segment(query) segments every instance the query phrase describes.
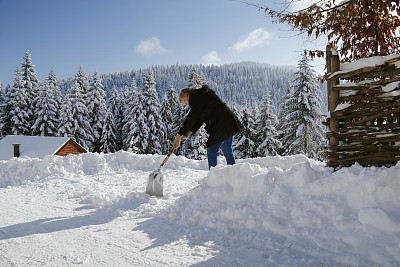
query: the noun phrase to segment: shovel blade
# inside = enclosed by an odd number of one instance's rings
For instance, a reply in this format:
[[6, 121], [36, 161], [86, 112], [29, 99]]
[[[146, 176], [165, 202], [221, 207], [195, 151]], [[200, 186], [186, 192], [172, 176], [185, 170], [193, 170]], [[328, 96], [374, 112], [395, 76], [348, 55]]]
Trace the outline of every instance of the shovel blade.
[[149, 175], [146, 188], [146, 193], [147, 193], [152, 196], [162, 197], [163, 195], [163, 176], [160, 169], [158, 169], [154, 171]]

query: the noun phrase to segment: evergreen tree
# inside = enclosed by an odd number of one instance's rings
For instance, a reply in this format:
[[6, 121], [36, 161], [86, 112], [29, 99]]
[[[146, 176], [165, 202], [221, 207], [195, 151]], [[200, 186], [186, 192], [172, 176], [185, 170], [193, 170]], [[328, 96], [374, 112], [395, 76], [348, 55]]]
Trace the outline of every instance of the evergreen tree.
[[165, 134], [165, 127], [162, 118], [160, 114], [161, 107], [158, 98], [157, 92], [155, 87], [156, 83], [155, 83], [152, 70], [145, 74], [144, 81], [144, 92], [143, 96], [144, 110], [144, 114], [148, 128], [149, 128], [147, 145], [145, 149], [145, 154], [162, 154], [162, 145], [166, 139]]
[[[89, 80], [89, 79], [84, 70], [82, 66], [83, 65], [80, 65], [77, 73], [75, 76], [74, 82], [76, 82], [79, 86], [81, 93], [81, 94], [86, 100], [86, 97], [90, 87]], [[87, 99], [85, 104], [88, 105], [88, 101]]]
[[184, 141], [184, 145], [185, 150], [183, 152], [185, 156], [186, 157], [192, 159], [200, 160], [206, 158], [206, 150], [205, 146], [207, 141], [207, 136], [206, 132], [205, 127], [203, 124], [196, 133], [191, 136], [191, 137]]
[[92, 151], [95, 152], [100, 152], [102, 134], [105, 117], [106, 110], [105, 93], [103, 89], [103, 85], [102, 85], [100, 76], [97, 70], [95, 72], [88, 91], [87, 92], [86, 103], [87, 103], [89, 123], [91, 125], [93, 138]]
[[292, 111], [286, 118], [290, 123], [289, 127], [293, 138], [286, 143], [287, 147], [284, 153], [286, 155], [302, 153], [311, 158], [316, 159], [322, 159], [322, 150], [326, 142], [322, 125], [321, 117], [320, 104], [321, 100], [319, 96], [320, 95], [320, 91], [318, 87], [315, 72], [309, 64], [309, 59], [306, 54], [304, 54], [298, 65], [298, 70], [295, 74], [294, 85], [294, 91], [293, 96], [290, 101], [296, 108], [296, 110]]
[[176, 90], [174, 86], [170, 85], [167, 90], [167, 91], [164, 95], [163, 101], [161, 107], [161, 112], [162, 116], [166, 129], [166, 136], [167, 138], [163, 145], [163, 152], [168, 153], [172, 146], [174, 140], [177, 133], [175, 130], [175, 115], [177, 111], [179, 106], [177, 101], [178, 97]]
[[196, 67], [193, 67], [190, 72], [188, 76], [188, 83], [189, 81], [188, 87], [190, 87], [196, 89], [200, 88], [201, 87], [205, 84], [205, 80], [202, 73], [198, 71]]
[[123, 117], [122, 106], [122, 102], [120, 94], [115, 86], [113, 86], [111, 96], [109, 100], [109, 109], [111, 113], [114, 120], [115, 131], [116, 145], [116, 151], [121, 150], [122, 148], [123, 141], [122, 136], [122, 130], [123, 122], [122, 124]]
[[116, 133], [115, 126], [115, 121], [112, 113], [110, 110], [106, 110], [106, 112], [104, 122], [102, 128], [102, 135], [100, 141], [101, 145], [99, 149], [101, 152], [108, 153], [113, 153], [117, 151], [118, 150], [117, 141], [115, 133]]
[[3, 87], [1, 81], [0, 82], [0, 141], [5, 135], [5, 134], [3, 130], [4, 129], [5, 121], [5, 109], [6, 101], [5, 96], [6, 98], [5, 91], [4, 89], [3, 91]]
[[282, 102], [280, 106], [279, 118], [278, 119], [279, 123], [277, 128], [278, 134], [278, 138], [282, 144], [279, 154], [286, 155], [290, 145], [295, 139], [296, 134], [294, 126], [292, 126], [293, 121], [290, 121], [290, 116], [295, 112], [297, 108], [295, 104], [296, 102], [293, 96], [293, 86], [291, 82], [288, 82], [285, 91], [286, 95], [283, 98]]
[[59, 120], [57, 116], [58, 107], [57, 106], [58, 104], [55, 98], [53, 85], [47, 78], [39, 88], [38, 94], [34, 102], [35, 109], [34, 112], [36, 116], [36, 120], [32, 128], [32, 135], [53, 136], [57, 135], [58, 131]]
[[[179, 131], [179, 130], [182, 125], [184, 120], [187, 116], [190, 110], [189, 106], [182, 104], [178, 103], [175, 114], [174, 115], [174, 124], [173, 131], [175, 134], [176, 135]], [[185, 154], [187, 143], [188, 142], [184, 141], [181, 144], [181, 145], [175, 152], [176, 155], [185, 155]]]
[[237, 141], [234, 145], [234, 150], [237, 157], [242, 159], [247, 158], [255, 157], [256, 153], [256, 144], [255, 140], [257, 134], [255, 128], [255, 119], [253, 114], [249, 110], [246, 103], [242, 113], [241, 121], [243, 126], [243, 130], [239, 133], [238, 132]]
[[267, 156], [276, 156], [282, 143], [277, 139], [277, 131], [275, 127], [278, 123], [278, 119], [273, 110], [272, 102], [270, 99], [269, 91], [267, 90], [264, 96], [263, 101], [261, 105], [261, 109], [257, 124], [258, 130], [259, 144], [256, 151], [258, 156], [262, 157]]
[[27, 113], [28, 107], [26, 91], [23, 87], [22, 76], [22, 72], [20, 67], [17, 67], [15, 72], [14, 83], [13, 85], [7, 93], [6, 98], [6, 102], [4, 110], [5, 114], [5, 117], [3, 129], [6, 135], [12, 134], [15, 135], [30, 135], [30, 130], [28, 127], [29, 114]]
[[67, 94], [61, 106], [60, 115], [60, 121], [59, 125], [58, 136], [65, 137], [70, 137], [74, 136], [74, 131], [75, 133], [74, 127], [74, 123], [73, 108], [71, 104], [71, 100], [72, 96], [69, 95], [71, 94]]
[[127, 90], [124, 95], [126, 96], [124, 111], [125, 111], [123, 121], [123, 149], [131, 149], [140, 154], [145, 153], [148, 145], [148, 138], [150, 130], [146, 122], [143, 104], [143, 96], [136, 84], [136, 80], [132, 80], [131, 85], [131, 90]]
[[[63, 120], [60, 128], [59, 135], [64, 136], [68, 136], [73, 137], [76, 142], [83, 146], [90, 151], [93, 140], [92, 131], [90, 124], [88, 120], [88, 110], [84, 98], [83, 91], [78, 80], [75, 80], [74, 85], [70, 88], [70, 92], [66, 95], [67, 99], [63, 106], [63, 112], [62, 116]], [[65, 107], [69, 105], [71, 106], [71, 110], [67, 107]]]
[[38, 94], [40, 83], [37, 77], [36, 71], [32, 62], [31, 57], [30, 50], [26, 51], [24, 56], [24, 60], [21, 64], [21, 85], [20, 89], [25, 91], [26, 102], [25, 111], [28, 116], [26, 123], [27, 130], [24, 134], [31, 135], [32, 133], [32, 127], [35, 122], [37, 118], [37, 114], [34, 112], [35, 108], [35, 100]]
[[45, 82], [48, 83], [49, 86], [52, 92], [53, 98], [55, 101], [56, 102], [57, 118], [60, 118], [60, 111], [62, 104], [63, 100], [63, 96], [60, 89], [60, 84], [59, 80], [56, 75], [53, 68], [50, 72], [45, 79]]

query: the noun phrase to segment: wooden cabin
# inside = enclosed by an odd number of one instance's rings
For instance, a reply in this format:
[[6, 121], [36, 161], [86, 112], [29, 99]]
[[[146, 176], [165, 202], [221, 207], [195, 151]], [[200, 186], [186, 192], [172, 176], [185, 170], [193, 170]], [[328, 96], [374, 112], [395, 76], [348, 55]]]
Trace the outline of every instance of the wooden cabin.
[[86, 149], [77, 143], [70, 137], [60, 137], [38, 136], [9, 135], [0, 140], [0, 160], [8, 160], [14, 157], [44, 158], [45, 156], [50, 155], [65, 156], [69, 154], [76, 154], [87, 153]]

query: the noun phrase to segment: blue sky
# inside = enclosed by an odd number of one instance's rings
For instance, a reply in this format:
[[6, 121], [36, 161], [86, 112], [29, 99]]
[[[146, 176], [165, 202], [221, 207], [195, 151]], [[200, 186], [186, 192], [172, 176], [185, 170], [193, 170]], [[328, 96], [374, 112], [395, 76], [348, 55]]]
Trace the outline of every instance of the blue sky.
[[[118, 72], [148, 67], [152, 65], [191, 64], [224, 64], [243, 61], [253, 61], [281, 65], [297, 65], [301, 51], [307, 48], [315, 48], [324, 49], [324, 42], [308, 42], [307, 38], [289, 30], [287, 26], [273, 23], [263, 12], [254, 7], [233, 0], [54, 0], [0, 0], [0, 81], [5, 85], [13, 82], [14, 71], [21, 63], [26, 50], [30, 50], [33, 63], [41, 81], [53, 68], [59, 79], [67, 78], [76, 75], [80, 64], [88, 74], [92, 74], [96, 69], [102, 74]], [[323, 60], [313, 62], [318, 72], [322, 72]], [[271, 0], [263, 3], [282, 2]]]

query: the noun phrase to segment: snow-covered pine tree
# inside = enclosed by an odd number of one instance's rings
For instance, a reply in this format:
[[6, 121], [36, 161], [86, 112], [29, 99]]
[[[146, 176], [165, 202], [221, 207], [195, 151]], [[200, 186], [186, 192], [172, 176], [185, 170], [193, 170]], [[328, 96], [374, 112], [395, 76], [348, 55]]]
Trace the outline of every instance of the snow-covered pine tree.
[[71, 100], [72, 96], [71, 97], [69, 93], [65, 96], [65, 98], [61, 106], [60, 115], [60, 119], [58, 132], [58, 136], [65, 137], [71, 137], [73, 136], [75, 131], [74, 129], [74, 125], [73, 108], [71, 104]]
[[163, 144], [163, 152], [164, 154], [168, 153], [171, 148], [173, 144], [174, 139], [177, 133], [174, 129], [175, 129], [175, 114], [179, 105], [178, 100], [177, 102], [178, 96], [175, 87], [171, 84], [164, 95], [163, 101], [161, 105], [161, 112], [162, 116], [166, 129], [166, 134], [167, 138]]
[[26, 102], [27, 104], [25, 108], [25, 112], [27, 113], [28, 117], [26, 121], [27, 132], [24, 134], [31, 135], [32, 133], [32, 127], [35, 122], [37, 118], [37, 114], [33, 111], [35, 110], [35, 106], [34, 102], [38, 94], [40, 83], [37, 77], [36, 71], [33, 64], [31, 59], [31, 55], [29, 50], [27, 50], [24, 55], [24, 60], [21, 64], [21, 83], [22, 85], [21, 90], [25, 90]]
[[304, 53], [298, 65], [298, 70], [295, 74], [294, 83], [294, 92], [291, 102], [296, 106], [297, 110], [289, 114], [287, 118], [291, 125], [289, 126], [295, 135], [295, 139], [290, 143], [284, 153], [286, 155], [302, 153], [310, 158], [317, 159], [322, 159], [322, 150], [326, 143], [326, 139], [324, 135], [321, 118], [320, 104], [321, 100], [319, 96], [321, 93], [317, 85], [317, 81], [315, 71], [311, 66], [307, 55]]
[[[75, 80], [73, 81], [77, 82], [80, 88], [81, 94], [86, 98], [87, 93], [90, 87], [89, 80], [89, 79], [84, 70], [82, 66], [83, 65], [80, 65], [77, 73], [75, 76]], [[85, 104], [89, 104], [87, 100]]]
[[[64, 102], [62, 115], [62, 119], [60, 127], [59, 135], [73, 137], [76, 142], [83, 146], [90, 151], [92, 147], [93, 138], [92, 134], [92, 130], [88, 118], [88, 111], [82, 91], [84, 90], [81, 87], [79, 82], [75, 79], [74, 83], [66, 97], [67, 98]], [[68, 109], [67, 105], [71, 106], [70, 110]]]
[[201, 87], [205, 84], [205, 80], [202, 73], [194, 66], [191, 70], [188, 76], [188, 87], [195, 88], [193, 89], [197, 89]]
[[116, 151], [121, 150], [122, 148], [123, 141], [122, 136], [122, 125], [123, 127], [122, 121], [123, 117], [121, 96], [116, 87], [117, 86], [113, 86], [111, 96], [109, 99], [108, 106], [114, 120], [115, 129], [116, 147]]
[[131, 81], [131, 86], [130, 90], [125, 90], [124, 95], [127, 98], [123, 101], [125, 102], [123, 121], [122, 120], [123, 126], [123, 149], [131, 149], [137, 153], [144, 154], [148, 145], [148, 138], [150, 130], [146, 122], [143, 105], [143, 96], [141, 90], [137, 87], [135, 78]]
[[297, 110], [293, 96], [294, 91], [293, 90], [293, 86], [291, 82], [288, 82], [285, 89], [285, 94], [280, 105], [280, 110], [278, 119], [279, 123], [277, 128], [278, 134], [278, 138], [282, 144], [279, 154], [287, 155], [289, 146], [295, 140], [296, 136], [295, 127], [291, 125], [294, 122], [289, 120], [291, 115]]
[[162, 154], [162, 145], [166, 139], [166, 135], [165, 126], [160, 113], [161, 108], [155, 86], [156, 84], [154, 78], [153, 73], [150, 69], [144, 76], [144, 92], [143, 96], [144, 110], [144, 114], [149, 131], [147, 146], [145, 149], [145, 154]]
[[89, 124], [91, 125], [93, 138], [94, 140], [92, 144], [92, 152], [100, 152], [102, 134], [105, 118], [106, 108], [107, 110], [105, 99], [105, 94], [102, 83], [101, 78], [97, 70], [96, 70], [90, 83], [90, 86], [87, 92], [86, 100], [88, 111]]
[[59, 120], [57, 113], [58, 109], [57, 104], [54, 93], [54, 88], [52, 88], [53, 84], [48, 81], [50, 80], [45, 79], [40, 87], [39, 86], [38, 94], [34, 102], [35, 109], [34, 112], [36, 116], [36, 120], [32, 128], [32, 135], [51, 136], [56, 136], [58, 132]]
[[15, 72], [14, 83], [12, 87], [8, 91], [6, 95], [6, 102], [4, 110], [5, 114], [5, 117], [3, 129], [6, 135], [12, 134], [17, 135], [30, 135], [30, 129], [28, 129], [28, 125], [29, 116], [27, 112], [28, 108], [27, 100], [26, 91], [23, 87], [22, 78], [22, 72], [20, 67], [17, 67]]
[[5, 95], [5, 91], [3, 88], [1, 81], [0, 82], [0, 141], [5, 135], [3, 131], [5, 119]]
[[268, 156], [273, 156], [277, 155], [280, 147], [281, 143], [277, 138], [277, 132], [276, 127], [278, 123], [278, 119], [274, 112], [274, 108], [271, 100], [270, 99], [269, 90], [267, 90], [263, 98], [261, 105], [261, 110], [258, 119], [257, 128], [259, 144], [256, 150], [257, 155], [261, 157]]
[[205, 159], [207, 154], [205, 146], [207, 141], [207, 136], [205, 128], [205, 125], [202, 125], [196, 133], [186, 140], [184, 142], [184, 146], [185, 150], [183, 152], [185, 156], [185, 157], [198, 160]]
[[[189, 106], [182, 104], [178, 103], [175, 114], [174, 115], [174, 124], [173, 131], [175, 134], [176, 135], [179, 131], [179, 130], [182, 125], [184, 120], [187, 116], [190, 110]], [[186, 141], [188, 140], [184, 140], [181, 144], [181, 145], [175, 152], [176, 155], [185, 155], [186, 147], [187, 143]]]
[[247, 158], [255, 157], [256, 153], [256, 145], [255, 140], [257, 135], [256, 130], [254, 114], [253, 115], [246, 103], [245, 104], [242, 113], [241, 121], [243, 126], [243, 130], [237, 135], [237, 142], [235, 142], [233, 148], [237, 157], [242, 159]]
[[45, 79], [45, 80], [49, 85], [52, 91], [53, 97], [56, 102], [57, 118], [60, 118], [60, 112], [63, 100], [63, 96], [60, 89], [60, 84], [59, 80], [54, 71], [54, 69], [51, 69], [50, 73], [49, 73]]
[[102, 135], [100, 141], [101, 146], [100, 146], [99, 150], [102, 152], [107, 153], [113, 153], [117, 151], [118, 149], [117, 142], [115, 126], [115, 121], [112, 112], [108, 109], [107, 108], [104, 121], [102, 129]]

